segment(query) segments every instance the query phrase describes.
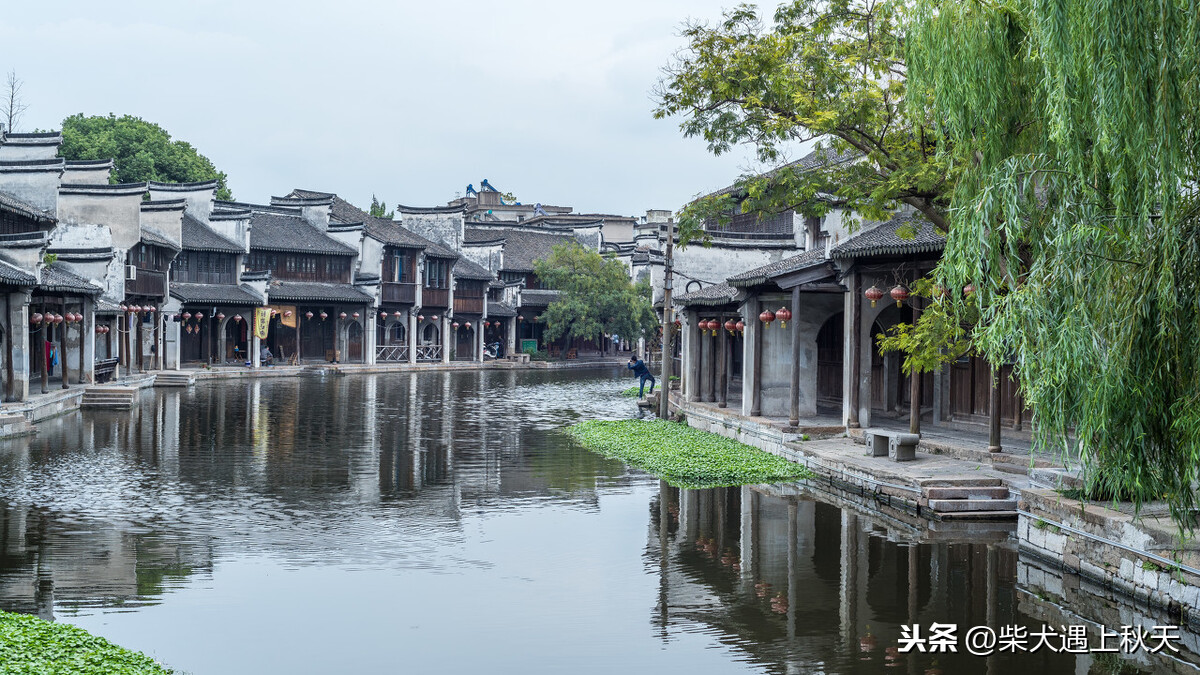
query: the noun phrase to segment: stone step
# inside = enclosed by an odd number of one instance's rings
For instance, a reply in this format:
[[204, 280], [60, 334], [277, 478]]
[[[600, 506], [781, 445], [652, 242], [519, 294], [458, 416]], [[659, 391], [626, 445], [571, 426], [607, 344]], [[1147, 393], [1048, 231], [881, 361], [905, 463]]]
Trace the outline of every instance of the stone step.
[[928, 502], [929, 508], [941, 513], [975, 511], [990, 511], [1017, 510], [1017, 499], [930, 499]]
[[1009, 520], [1017, 521], [1018, 513], [1014, 510], [999, 510], [997, 511], [970, 511], [939, 513], [938, 516], [943, 520], [986, 520], [990, 521]]
[[1009, 488], [1001, 486], [994, 487], [977, 486], [925, 487], [925, 497], [931, 500], [972, 499], [1006, 499], [1010, 497]]

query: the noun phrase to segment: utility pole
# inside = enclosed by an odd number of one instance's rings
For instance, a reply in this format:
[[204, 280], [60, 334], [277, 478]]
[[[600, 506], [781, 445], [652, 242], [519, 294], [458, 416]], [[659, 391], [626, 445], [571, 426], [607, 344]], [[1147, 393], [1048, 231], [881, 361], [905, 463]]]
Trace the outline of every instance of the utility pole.
[[663, 331], [662, 352], [662, 366], [661, 371], [662, 385], [660, 389], [659, 414], [660, 419], [669, 419], [669, 403], [670, 381], [673, 356], [672, 336], [673, 330], [673, 316], [672, 299], [674, 220], [669, 218], [667, 225], [667, 232], [666, 251], [664, 259]]

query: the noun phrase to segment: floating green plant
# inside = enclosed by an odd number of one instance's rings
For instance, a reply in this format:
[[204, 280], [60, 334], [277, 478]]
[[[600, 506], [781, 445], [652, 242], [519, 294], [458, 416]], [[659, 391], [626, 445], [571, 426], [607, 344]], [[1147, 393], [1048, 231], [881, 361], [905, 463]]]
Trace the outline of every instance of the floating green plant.
[[632, 386], [622, 391], [620, 395], [627, 397], [631, 397], [635, 398], [639, 397], [639, 386]]
[[143, 654], [120, 647], [69, 624], [47, 622], [34, 616], [0, 611], [0, 672], [25, 675], [106, 675], [119, 672], [124, 675], [167, 675], [173, 672]]
[[619, 459], [661, 477], [673, 485], [686, 488], [699, 488], [783, 482], [809, 478], [813, 475], [807, 468], [743, 443], [681, 424], [655, 420], [594, 420], [577, 424], [567, 429], [568, 433], [587, 447], [602, 454]]

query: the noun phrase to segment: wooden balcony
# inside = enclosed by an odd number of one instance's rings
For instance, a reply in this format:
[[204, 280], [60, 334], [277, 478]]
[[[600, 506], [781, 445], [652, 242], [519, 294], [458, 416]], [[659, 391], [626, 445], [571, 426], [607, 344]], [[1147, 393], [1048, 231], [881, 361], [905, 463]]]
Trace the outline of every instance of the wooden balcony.
[[454, 299], [454, 311], [456, 315], [460, 313], [473, 314], [478, 314], [482, 315], [484, 309], [485, 299], [482, 297], [460, 297], [456, 295]]
[[162, 298], [167, 295], [166, 284], [166, 273], [138, 268], [136, 272], [136, 279], [125, 281], [125, 296], [136, 295]]
[[426, 308], [434, 308], [445, 309], [449, 307], [450, 290], [445, 288], [439, 289], [425, 287], [422, 292], [422, 306]]
[[382, 302], [387, 303], [410, 304], [415, 304], [416, 300], [416, 293], [417, 285], [414, 283], [390, 282], [384, 282], [382, 285]]

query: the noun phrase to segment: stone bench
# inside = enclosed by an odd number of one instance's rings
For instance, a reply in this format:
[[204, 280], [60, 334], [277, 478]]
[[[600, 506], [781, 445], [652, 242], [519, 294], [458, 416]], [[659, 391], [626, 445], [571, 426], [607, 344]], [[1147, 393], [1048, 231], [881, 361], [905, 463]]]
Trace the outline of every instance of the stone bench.
[[506, 360], [516, 362], [516, 363], [527, 364], [530, 362], [530, 355], [527, 353], [521, 353], [519, 354], [515, 354], [509, 355], [505, 357]]
[[916, 460], [916, 448], [920, 438], [919, 434], [880, 429], [866, 429], [864, 433], [867, 445], [871, 452], [871, 457], [880, 457], [887, 456], [897, 462]]

